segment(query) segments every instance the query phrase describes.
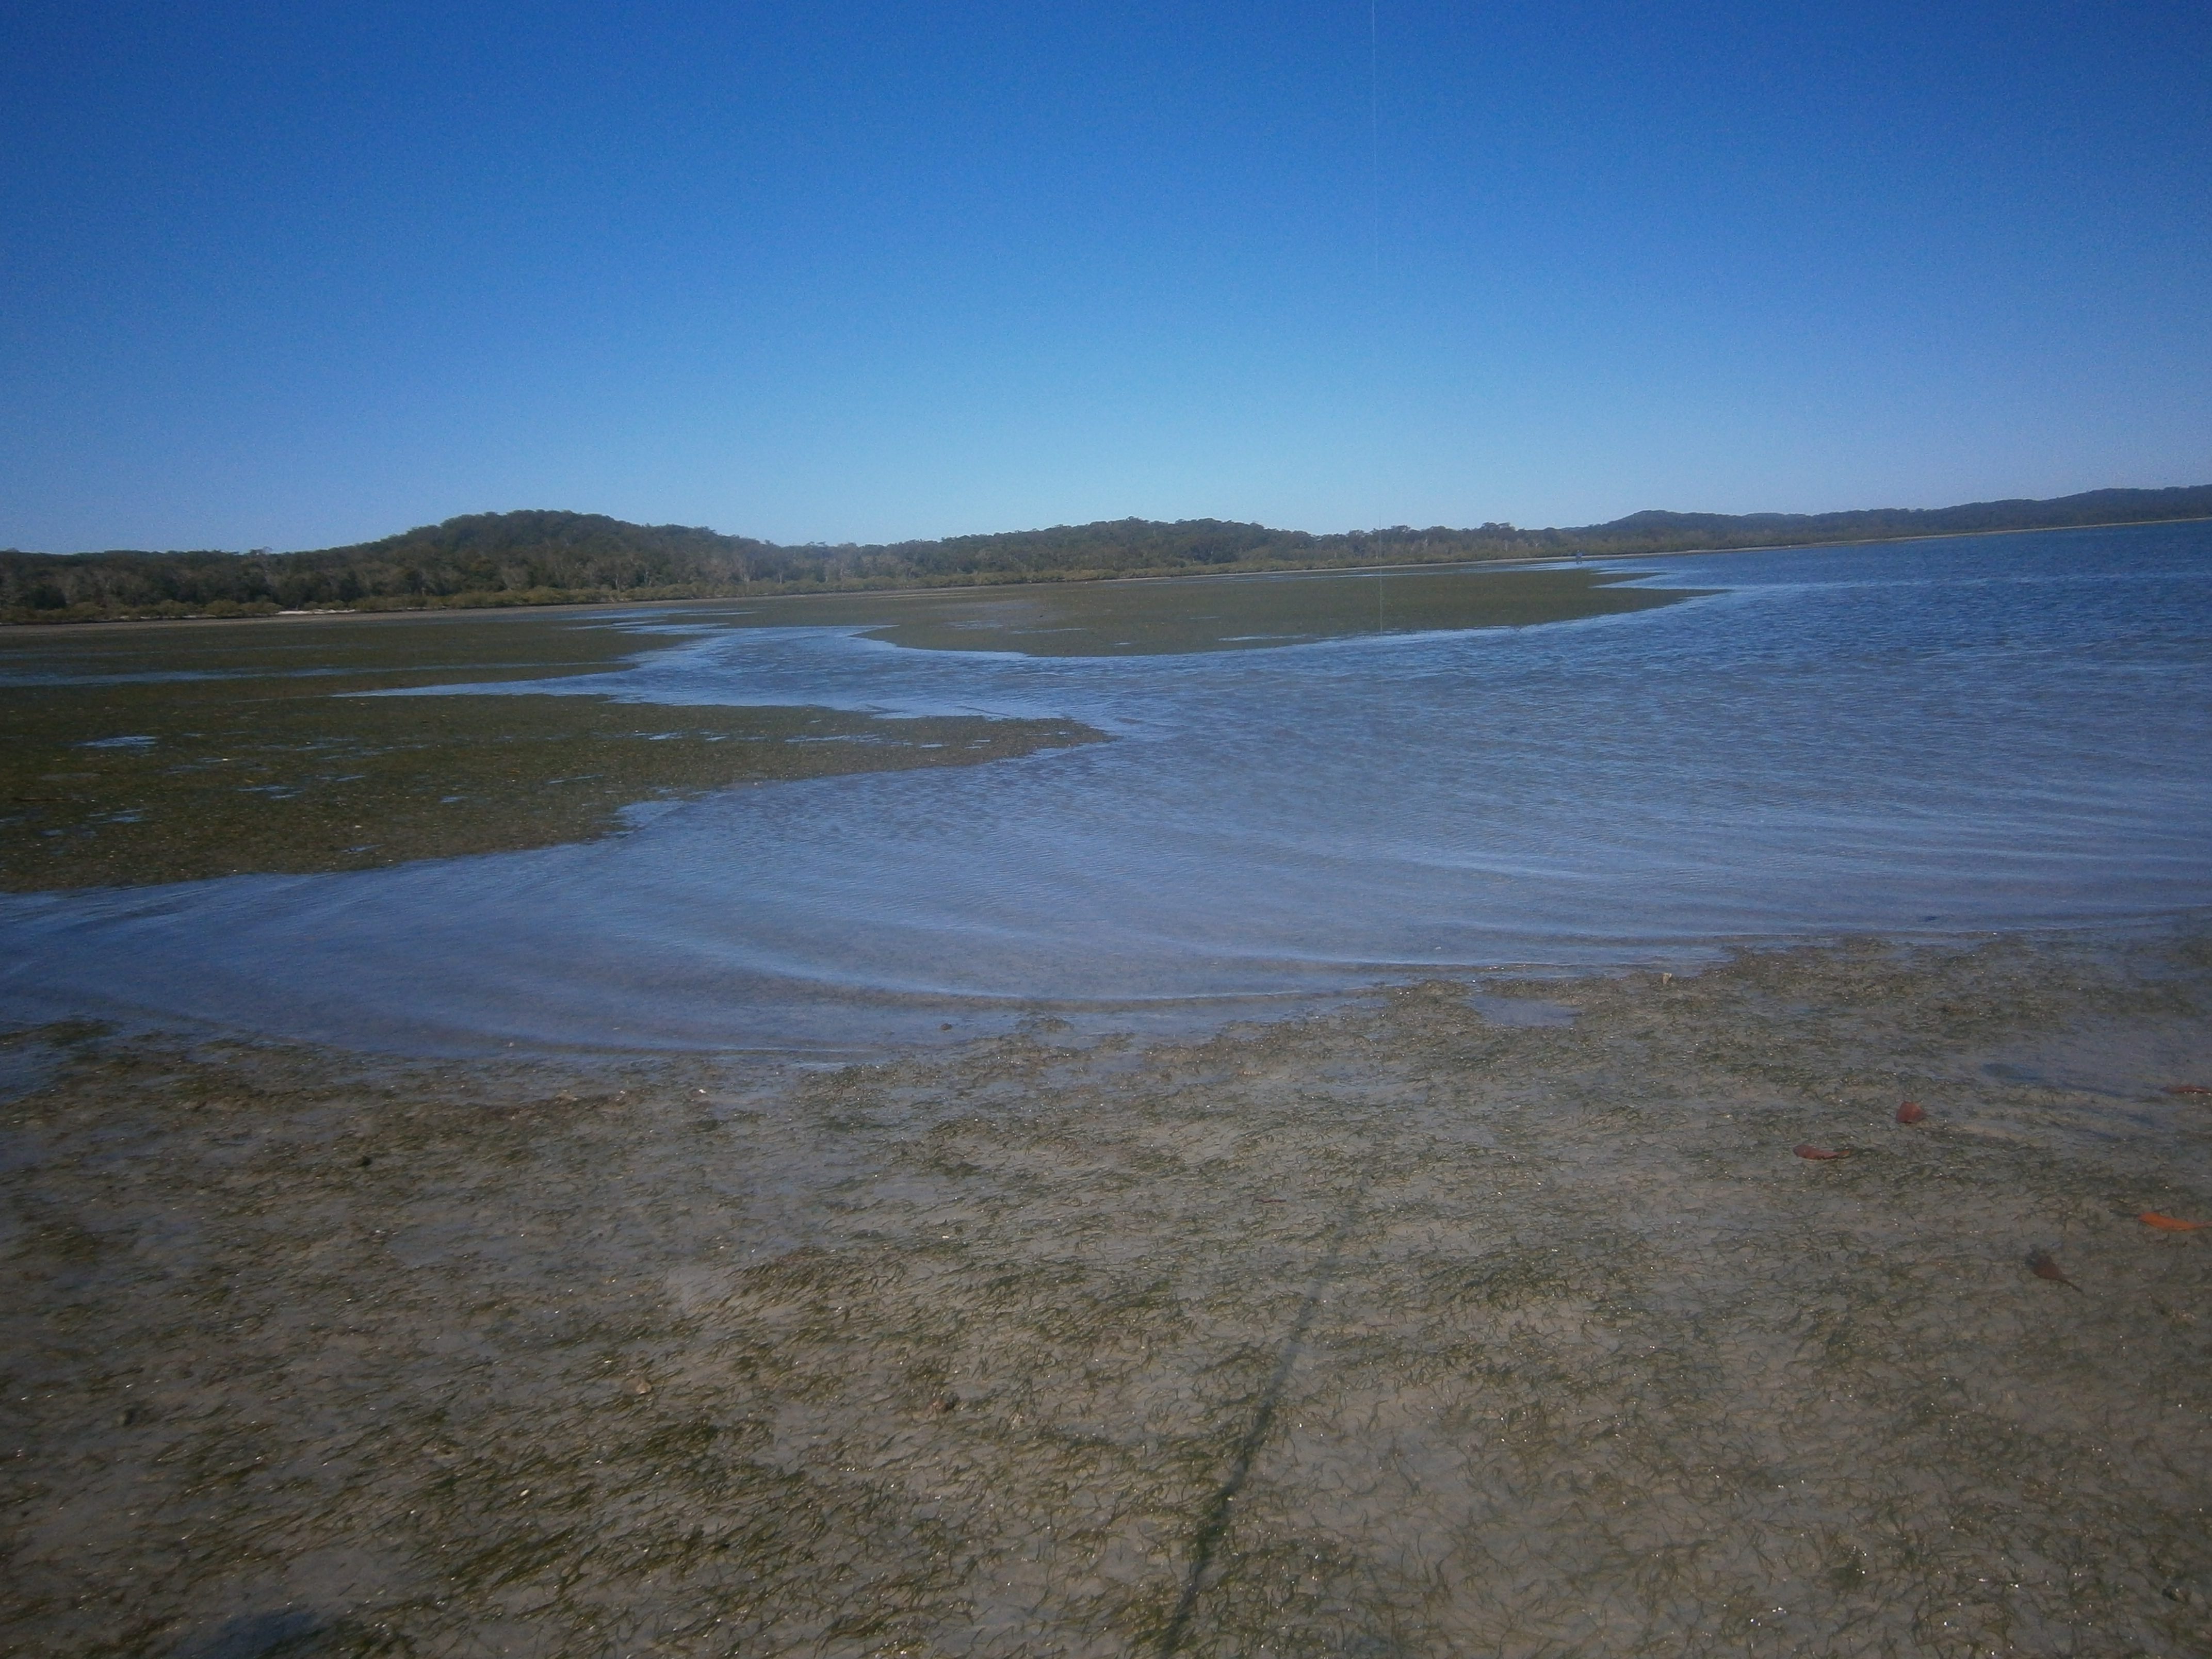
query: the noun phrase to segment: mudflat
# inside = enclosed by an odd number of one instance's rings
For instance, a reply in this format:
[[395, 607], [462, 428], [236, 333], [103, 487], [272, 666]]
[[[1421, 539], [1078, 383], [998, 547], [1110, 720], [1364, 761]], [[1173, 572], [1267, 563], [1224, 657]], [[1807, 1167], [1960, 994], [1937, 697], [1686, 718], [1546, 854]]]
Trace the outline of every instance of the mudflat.
[[2212, 1220], [2212, 1098], [2170, 1090], [2212, 1084], [2212, 937], [2191, 930], [2153, 938], [2014, 939], [1959, 950], [1847, 945], [1743, 955], [1704, 973], [1401, 987], [1325, 1016], [1167, 1041], [1084, 1038], [1041, 1016], [1019, 1035], [829, 1069], [728, 1055], [434, 1063], [76, 1026], [17, 1032], [6, 1044], [4, 1413], [0, 1620], [9, 1651], [100, 1654], [1558, 1654], [2172, 1655], [2212, 1650], [2212, 1237], [2138, 1219]]

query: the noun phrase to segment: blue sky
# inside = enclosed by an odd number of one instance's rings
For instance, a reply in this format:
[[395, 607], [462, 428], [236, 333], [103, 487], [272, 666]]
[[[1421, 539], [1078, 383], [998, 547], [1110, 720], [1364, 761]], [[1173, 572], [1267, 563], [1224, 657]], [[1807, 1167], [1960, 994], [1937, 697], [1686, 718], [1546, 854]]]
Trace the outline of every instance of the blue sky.
[[556, 506], [799, 541], [897, 538], [1124, 516], [1243, 518], [1322, 531], [1391, 523], [1589, 523], [1639, 508], [1814, 510], [2212, 481], [2212, 8], [2191, 5], [1467, 5], [1375, 0], [1341, 3], [640, 5], [0, 3], [0, 546], [301, 546], [354, 541], [468, 511]]

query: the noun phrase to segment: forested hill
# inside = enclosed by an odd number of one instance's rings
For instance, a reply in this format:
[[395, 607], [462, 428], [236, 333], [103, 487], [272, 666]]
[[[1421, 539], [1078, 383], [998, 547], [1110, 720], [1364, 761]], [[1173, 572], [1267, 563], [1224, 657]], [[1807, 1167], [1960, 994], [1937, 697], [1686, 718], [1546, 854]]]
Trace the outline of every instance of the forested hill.
[[304, 609], [385, 609], [684, 599], [840, 589], [1074, 580], [1199, 572], [1346, 567], [1783, 545], [2212, 517], [2212, 485], [2184, 489], [2100, 490], [2052, 500], [1981, 502], [1940, 509], [1879, 509], [1820, 514], [1702, 514], [1648, 511], [1591, 527], [1525, 530], [1505, 524], [1322, 535], [1210, 520], [1165, 523], [1137, 520], [878, 545], [781, 545], [695, 527], [639, 526], [599, 515], [544, 510], [469, 515], [360, 545], [291, 553], [114, 551], [62, 556], [0, 550], [0, 619], [33, 622], [192, 615], [239, 616]]

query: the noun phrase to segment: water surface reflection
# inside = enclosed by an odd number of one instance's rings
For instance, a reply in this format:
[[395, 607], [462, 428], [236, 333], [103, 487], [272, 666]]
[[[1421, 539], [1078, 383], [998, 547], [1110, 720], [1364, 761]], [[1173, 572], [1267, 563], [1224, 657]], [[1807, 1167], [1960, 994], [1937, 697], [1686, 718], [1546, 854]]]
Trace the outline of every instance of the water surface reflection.
[[1620, 567], [1639, 580], [1720, 590], [1682, 605], [1514, 630], [1371, 635], [1248, 652], [1095, 658], [910, 650], [842, 624], [678, 635], [608, 685], [635, 700], [1072, 716], [1121, 740], [962, 771], [851, 776], [738, 790], [653, 814], [616, 841], [345, 876], [243, 878], [172, 889], [5, 900], [10, 1012], [133, 1006], [356, 1042], [854, 1045], [985, 1024], [1027, 998], [1121, 1007], [1156, 999], [1291, 997], [1503, 963], [1593, 963], [1686, 955], [1714, 941], [1864, 930], [1941, 934], [2148, 917], [2212, 903], [2212, 526], [2195, 524], [1692, 558]]

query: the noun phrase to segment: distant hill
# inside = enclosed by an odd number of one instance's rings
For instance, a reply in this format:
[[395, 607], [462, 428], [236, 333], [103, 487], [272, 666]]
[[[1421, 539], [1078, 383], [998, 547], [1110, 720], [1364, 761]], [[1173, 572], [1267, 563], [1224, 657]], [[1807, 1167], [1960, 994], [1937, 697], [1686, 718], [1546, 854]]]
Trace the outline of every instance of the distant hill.
[[1993, 501], [1937, 509], [1875, 509], [1820, 514], [1705, 514], [1645, 510], [1601, 526], [1528, 530], [1504, 524], [1321, 535], [1214, 520], [1164, 522], [1135, 520], [877, 545], [781, 545], [696, 527], [635, 525], [595, 514], [542, 510], [468, 515], [359, 545], [290, 553], [110, 551], [64, 556], [0, 550], [0, 620], [29, 623], [198, 615], [239, 616], [307, 609], [375, 610], [713, 598], [769, 593], [1296, 568], [1319, 568], [1815, 544], [2212, 517], [2212, 485], [2188, 488], [2099, 490], [2049, 501]]

